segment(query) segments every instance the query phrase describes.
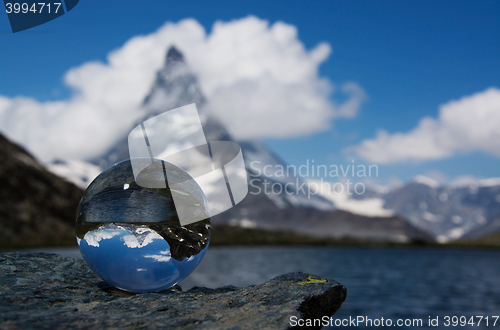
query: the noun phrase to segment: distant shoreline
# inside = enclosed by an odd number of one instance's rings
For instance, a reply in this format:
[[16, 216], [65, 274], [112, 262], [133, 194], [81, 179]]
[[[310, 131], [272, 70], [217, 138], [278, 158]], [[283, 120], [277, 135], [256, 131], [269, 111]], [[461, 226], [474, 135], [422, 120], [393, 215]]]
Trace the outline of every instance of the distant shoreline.
[[[210, 242], [210, 246], [311, 246], [345, 246], [352, 247], [356, 246], [365, 247], [420, 247], [443, 248], [483, 248], [496, 249], [500, 248], [500, 234], [493, 235], [482, 238], [474, 239], [460, 240], [444, 244], [422, 241], [415, 241], [406, 243], [383, 241], [365, 240], [361, 240], [353, 238], [342, 238], [320, 237], [302, 234], [291, 231], [274, 231], [255, 228], [247, 228], [225, 225], [216, 225], [212, 227], [212, 236]], [[14, 249], [61, 248], [77, 248], [76, 240], [72, 243], [69, 239], [67, 244], [59, 244], [31, 245], [27, 244], [5, 245], [0, 245], [0, 251], [11, 251]]]

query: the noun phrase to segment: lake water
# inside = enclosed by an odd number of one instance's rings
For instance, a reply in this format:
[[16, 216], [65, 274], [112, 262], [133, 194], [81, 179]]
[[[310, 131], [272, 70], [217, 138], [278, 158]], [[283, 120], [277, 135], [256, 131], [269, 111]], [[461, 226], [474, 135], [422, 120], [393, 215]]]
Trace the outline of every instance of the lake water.
[[[205, 257], [195, 271], [179, 285], [185, 290], [195, 286], [217, 287], [227, 285], [243, 286], [251, 284], [259, 284], [281, 274], [298, 271], [309, 273], [338, 281], [347, 287], [348, 292], [346, 301], [333, 318], [341, 320], [363, 316], [373, 319], [390, 319], [394, 323], [399, 319], [421, 319], [423, 327], [404, 326], [399, 328], [427, 328], [429, 317], [433, 319], [438, 318], [438, 327], [429, 328], [452, 328], [454, 319], [450, 319], [450, 327], [446, 327], [446, 316], [465, 316], [468, 322], [473, 318], [475, 325], [458, 326], [458, 328], [491, 329], [500, 328], [500, 319], [493, 328], [494, 316], [500, 314], [500, 250], [425, 248], [308, 247], [209, 247]], [[78, 250], [66, 250], [56, 249], [50, 251], [71, 256], [79, 256]], [[487, 328], [484, 318], [478, 328], [476, 316], [489, 317]], [[366, 328], [364, 324], [359, 324], [354, 328]]]

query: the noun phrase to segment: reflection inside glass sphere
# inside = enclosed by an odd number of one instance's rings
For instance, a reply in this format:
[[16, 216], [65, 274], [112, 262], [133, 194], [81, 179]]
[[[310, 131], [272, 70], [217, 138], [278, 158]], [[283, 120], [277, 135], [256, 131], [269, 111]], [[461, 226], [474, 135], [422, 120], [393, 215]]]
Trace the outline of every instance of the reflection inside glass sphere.
[[[188, 276], [197, 266], [205, 254], [210, 238], [210, 218], [185, 225], [180, 224], [172, 193], [186, 197], [185, 201], [195, 205], [190, 211], [209, 215], [207, 202], [202, 190], [186, 172], [170, 163], [153, 159], [134, 159], [117, 163], [100, 174], [90, 185], [85, 192], [77, 210], [76, 229], [77, 242], [83, 257], [91, 269], [106, 282], [120, 289], [135, 292], [153, 292], [162, 290], [174, 285]], [[134, 178], [131, 162], [135, 165], [139, 164], [142, 169]], [[175, 182], [175, 192], [169, 188], [169, 183]], [[169, 177], [166, 181], [166, 172]]]

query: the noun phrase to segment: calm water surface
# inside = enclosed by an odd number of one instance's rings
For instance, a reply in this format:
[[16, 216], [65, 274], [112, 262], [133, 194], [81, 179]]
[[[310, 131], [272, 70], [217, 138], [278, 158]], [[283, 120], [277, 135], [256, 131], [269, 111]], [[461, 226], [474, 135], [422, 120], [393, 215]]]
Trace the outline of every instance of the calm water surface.
[[[500, 250], [437, 249], [427, 248], [381, 248], [349, 247], [209, 247], [205, 257], [195, 271], [179, 285], [185, 290], [195, 286], [217, 287], [227, 285], [243, 286], [251, 284], [259, 284], [283, 273], [299, 271], [314, 274], [325, 278], [334, 279], [346, 286], [348, 290], [347, 300], [334, 317], [342, 319], [359, 316], [397, 320], [409, 318], [421, 318], [425, 329], [429, 318], [439, 317], [439, 328], [453, 328], [444, 326], [444, 316], [489, 316], [500, 315]], [[50, 251], [71, 256], [79, 256], [78, 250], [65, 250], [57, 249]], [[500, 329], [500, 319], [495, 326], [484, 327], [484, 321], [479, 328], [476, 320], [475, 329]], [[473, 328], [467, 325], [459, 328]]]

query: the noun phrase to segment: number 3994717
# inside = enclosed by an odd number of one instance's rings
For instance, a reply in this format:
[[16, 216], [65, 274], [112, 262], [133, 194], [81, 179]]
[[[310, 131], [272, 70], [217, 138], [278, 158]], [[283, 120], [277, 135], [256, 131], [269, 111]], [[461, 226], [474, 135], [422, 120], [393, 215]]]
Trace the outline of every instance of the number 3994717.
[[[57, 14], [60, 9], [61, 3], [33, 3], [31, 6], [27, 3], [6, 3], [6, 10], [7, 14], [16, 13], [14, 14], [22, 13], [26, 14], [27, 13], [32, 13], [41, 14], [42, 12], [49, 13], [53, 13]], [[52, 9], [51, 7], [52, 4]]]

